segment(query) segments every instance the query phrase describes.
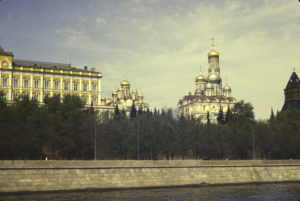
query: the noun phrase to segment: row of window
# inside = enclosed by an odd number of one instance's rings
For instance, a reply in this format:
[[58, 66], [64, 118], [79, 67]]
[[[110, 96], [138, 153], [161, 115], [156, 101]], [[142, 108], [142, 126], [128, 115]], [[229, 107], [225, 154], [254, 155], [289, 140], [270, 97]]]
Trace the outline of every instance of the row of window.
[[[19, 78], [17, 77], [13, 77], [13, 85], [14, 87], [18, 87], [19, 85]], [[3, 76], [2, 79], [2, 85], [4, 86], [8, 86], [8, 78], [7, 76]], [[24, 88], [28, 88], [29, 86], [29, 78], [24, 78], [23, 81], [23, 86]], [[34, 79], [33, 87], [35, 88], [39, 88], [40, 84], [40, 79]], [[45, 89], [49, 89], [50, 87], [50, 81], [49, 79], [45, 79], [44, 82], [44, 87]], [[69, 90], [70, 84], [70, 82], [68, 81], [64, 81], [63, 88], [65, 90]], [[79, 89], [79, 82], [73, 82], [73, 89], [74, 91], [78, 91]], [[60, 81], [58, 80], [54, 80], [54, 89], [60, 89], [60, 84], [59, 86]], [[87, 91], [88, 89], [88, 84], [87, 82], [83, 82], [82, 85], [82, 89], [83, 91]], [[97, 89], [97, 85], [96, 83], [92, 83], [92, 91], [96, 91]]]
[[[32, 95], [32, 99], [34, 99], [38, 101], [39, 101], [40, 95], [41, 94], [37, 92], [33, 92]], [[20, 94], [21, 93], [15, 92], [13, 92], [12, 95], [12, 99], [13, 101], [18, 99], [18, 98]], [[92, 96], [92, 100], [91, 101], [92, 105], [97, 105], [97, 96]], [[81, 96], [82, 100], [85, 105], [87, 104], [88, 97], [86, 96]], [[2, 96], [4, 100], [8, 100], [7, 93], [6, 91], [3, 91]], [[30, 95], [26, 92], [24, 92], [23, 95], [25, 95], [29, 96]], [[47, 96], [47, 94], [43, 95], [46, 96]]]

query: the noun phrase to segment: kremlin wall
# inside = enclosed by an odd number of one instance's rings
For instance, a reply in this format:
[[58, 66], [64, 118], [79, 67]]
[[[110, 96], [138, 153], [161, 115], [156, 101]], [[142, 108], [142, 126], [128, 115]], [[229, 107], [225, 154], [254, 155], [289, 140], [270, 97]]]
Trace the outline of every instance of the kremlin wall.
[[186, 186], [214, 185], [235, 184], [258, 183], [299, 182], [300, 182], [300, 160], [237, 160], [229, 161], [225, 160], [219, 161], [188, 160], [158, 161], [134, 161], [124, 160], [120, 161], [116, 160], [104, 161], [82, 161], [78, 160], [60, 161], [7, 161], [0, 161], [0, 194], [18, 193], [44, 191], [68, 191], [81, 190], [143, 188]]

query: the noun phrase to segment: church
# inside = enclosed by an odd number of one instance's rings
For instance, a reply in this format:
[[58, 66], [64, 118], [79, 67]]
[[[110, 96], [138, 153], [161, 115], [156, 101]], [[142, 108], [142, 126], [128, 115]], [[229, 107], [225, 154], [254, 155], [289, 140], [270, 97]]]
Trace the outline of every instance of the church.
[[148, 103], [145, 103], [143, 94], [140, 92], [139, 94], [136, 89], [130, 90], [131, 85], [129, 81], [125, 78], [120, 84], [120, 85], [119, 89], [115, 90], [112, 93], [112, 97], [110, 98], [101, 97], [101, 104], [104, 106], [111, 107], [112, 109], [110, 112], [112, 113], [116, 107], [117, 106], [120, 111], [124, 110], [127, 116], [129, 117], [132, 106], [134, 106], [136, 110], [137, 111], [141, 110], [145, 113], [149, 108], [149, 107]]
[[230, 86], [226, 83], [224, 87], [222, 85], [222, 80], [220, 75], [219, 58], [219, 54], [214, 48], [214, 44], [212, 44], [212, 48], [208, 55], [208, 73], [207, 77], [201, 73], [196, 77], [195, 82], [196, 88], [194, 94], [190, 93], [179, 100], [178, 107], [178, 111], [179, 117], [183, 117], [187, 119], [193, 118], [199, 120], [203, 123], [206, 123], [208, 120], [212, 123], [217, 123], [217, 118], [221, 110], [223, 112], [224, 116], [229, 108], [232, 109], [235, 103], [236, 103], [236, 99], [232, 97], [231, 92]]

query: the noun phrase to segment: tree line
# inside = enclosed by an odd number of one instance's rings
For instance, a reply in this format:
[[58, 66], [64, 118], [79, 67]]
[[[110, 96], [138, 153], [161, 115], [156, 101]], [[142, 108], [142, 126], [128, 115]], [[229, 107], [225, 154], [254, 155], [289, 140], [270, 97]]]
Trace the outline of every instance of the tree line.
[[114, 113], [110, 118], [104, 115], [100, 117], [93, 109], [86, 109], [80, 97], [72, 95], [67, 95], [62, 99], [58, 96], [46, 97], [43, 105], [39, 105], [37, 101], [31, 100], [26, 96], [20, 98], [10, 105], [0, 98], [0, 159], [43, 159], [47, 157], [51, 159], [94, 159], [95, 133], [96, 135], [97, 159], [139, 160], [146, 160], [203, 159], [207, 160], [220, 159], [300, 159], [300, 110], [279, 112], [275, 116], [272, 111], [268, 121], [254, 121], [253, 105], [243, 101], [237, 102], [233, 109], [224, 114], [220, 111], [218, 118], [218, 124], [212, 124], [208, 121], [205, 125], [196, 119], [186, 119], [182, 117], [177, 117], [173, 109], [147, 111], [137, 110], [132, 106], [129, 117], [125, 112], [119, 110], [117, 106]]

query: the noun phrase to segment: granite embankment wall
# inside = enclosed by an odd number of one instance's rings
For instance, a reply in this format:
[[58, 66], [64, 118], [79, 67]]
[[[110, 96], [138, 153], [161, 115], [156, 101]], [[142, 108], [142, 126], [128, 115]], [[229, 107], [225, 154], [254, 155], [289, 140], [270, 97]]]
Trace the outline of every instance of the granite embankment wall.
[[261, 182], [293, 182], [300, 181], [300, 160], [275, 160], [211, 161], [195, 160], [173, 161], [86, 161], [7, 161], [0, 161], [0, 193], [9, 193], [37, 191], [49, 191], [95, 189], [129, 188], [175, 186], [210, 184], [231, 184]]

